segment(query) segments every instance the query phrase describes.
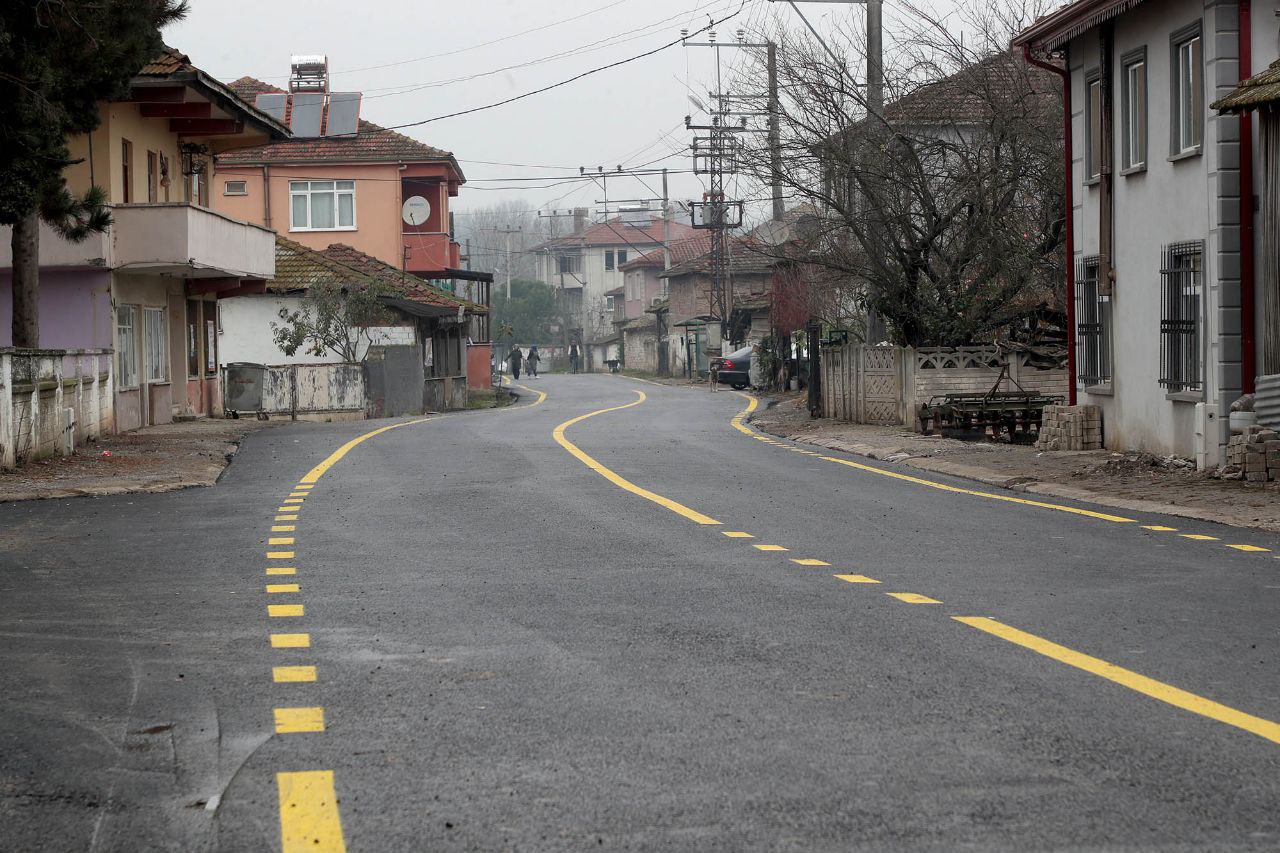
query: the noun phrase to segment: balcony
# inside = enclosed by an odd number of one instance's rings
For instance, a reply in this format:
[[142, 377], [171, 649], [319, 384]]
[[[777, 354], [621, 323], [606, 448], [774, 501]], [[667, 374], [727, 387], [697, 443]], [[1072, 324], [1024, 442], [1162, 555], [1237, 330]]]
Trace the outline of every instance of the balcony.
[[425, 276], [435, 273], [440, 273], [447, 269], [460, 269], [460, 247], [456, 242], [452, 242], [448, 233], [404, 232], [403, 237], [406, 255], [406, 267], [409, 272]]
[[[112, 205], [113, 224], [106, 234], [93, 234], [81, 243], [68, 243], [42, 223], [40, 230], [40, 266], [46, 268], [77, 269], [114, 269], [128, 273], [164, 275], [186, 278], [226, 277], [267, 278], [274, 277], [274, 233], [266, 228], [230, 218], [207, 209], [183, 203]], [[0, 229], [0, 268], [12, 267], [10, 227]]]

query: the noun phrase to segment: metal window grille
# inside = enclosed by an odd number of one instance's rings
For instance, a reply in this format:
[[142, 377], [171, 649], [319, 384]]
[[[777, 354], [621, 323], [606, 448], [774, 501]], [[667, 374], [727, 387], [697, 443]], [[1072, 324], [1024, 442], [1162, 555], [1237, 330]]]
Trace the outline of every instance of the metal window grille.
[[1076, 325], [1079, 380], [1085, 386], [1108, 384], [1112, 378], [1111, 353], [1111, 311], [1110, 296], [1100, 292], [1098, 277], [1098, 258], [1094, 256], [1077, 260], [1076, 273]]
[[1160, 384], [1171, 392], [1200, 391], [1203, 387], [1203, 378], [1200, 335], [1200, 305], [1201, 301], [1203, 244], [1199, 240], [1166, 245], [1162, 251], [1161, 276], [1160, 359]]

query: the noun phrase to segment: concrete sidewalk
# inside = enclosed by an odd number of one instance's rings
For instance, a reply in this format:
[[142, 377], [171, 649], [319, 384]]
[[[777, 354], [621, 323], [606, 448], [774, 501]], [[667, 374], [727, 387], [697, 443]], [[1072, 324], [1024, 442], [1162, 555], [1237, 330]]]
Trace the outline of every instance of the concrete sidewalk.
[[24, 464], [12, 471], [0, 471], [0, 501], [14, 501], [164, 491], [215, 484], [247, 433], [280, 424], [243, 418], [239, 419], [205, 419], [146, 428], [126, 433], [101, 436], [95, 443], [86, 444], [70, 457], [57, 457]]
[[1161, 513], [1280, 533], [1280, 483], [1260, 484], [1218, 478], [1210, 472], [1198, 472], [1182, 460], [1164, 459], [1146, 454], [1103, 451], [1041, 452], [1030, 446], [950, 439], [917, 434], [903, 427], [864, 425], [809, 418], [803, 394], [765, 398], [750, 422], [758, 429], [785, 438], [922, 470], [957, 476], [993, 486], [1143, 512]]

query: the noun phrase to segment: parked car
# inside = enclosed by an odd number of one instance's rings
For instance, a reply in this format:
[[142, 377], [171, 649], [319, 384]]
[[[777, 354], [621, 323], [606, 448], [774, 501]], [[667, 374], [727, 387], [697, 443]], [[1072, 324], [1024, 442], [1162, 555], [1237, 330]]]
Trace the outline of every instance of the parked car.
[[748, 346], [716, 359], [719, 383], [729, 385], [736, 390], [746, 389], [750, 383], [749, 377], [752, 348]]

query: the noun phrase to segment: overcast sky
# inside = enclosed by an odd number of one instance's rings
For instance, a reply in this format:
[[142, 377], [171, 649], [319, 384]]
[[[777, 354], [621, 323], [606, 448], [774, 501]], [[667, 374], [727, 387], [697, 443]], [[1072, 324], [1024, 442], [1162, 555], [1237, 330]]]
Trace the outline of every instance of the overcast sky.
[[[285, 87], [291, 54], [328, 54], [333, 91], [363, 91], [362, 117], [385, 126], [414, 122], [499, 101], [657, 47], [717, 18], [742, 10], [718, 31], [724, 41], [740, 26], [756, 33], [778, 21], [800, 26], [788, 7], [763, 0], [576, 0], [556, 4], [526, 0], [476, 0], [446, 3], [439, 0], [312, 0], [306, 3], [253, 0], [192, 0], [188, 18], [165, 31], [166, 42], [188, 54], [195, 64], [225, 82], [246, 74]], [[511, 180], [555, 175], [577, 176], [578, 166], [635, 167], [645, 164], [686, 172], [690, 167], [683, 118], [690, 111], [689, 90], [704, 96], [714, 78], [713, 50], [678, 46], [509, 105], [402, 130], [411, 136], [456, 154], [469, 180], [453, 207], [458, 212], [502, 200], [525, 199], [533, 205], [590, 206], [603, 195], [594, 183]], [[862, 25], [863, 7], [825, 4], [805, 6], [809, 18], [824, 27], [837, 23]], [[659, 181], [610, 180], [610, 198], [648, 196], [660, 191]], [[701, 194], [701, 184], [689, 173], [671, 175], [672, 198], [691, 198]], [[743, 62], [735, 50], [725, 50], [723, 63]], [[892, 12], [886, 11], [886, 28], [893, 28]]]

